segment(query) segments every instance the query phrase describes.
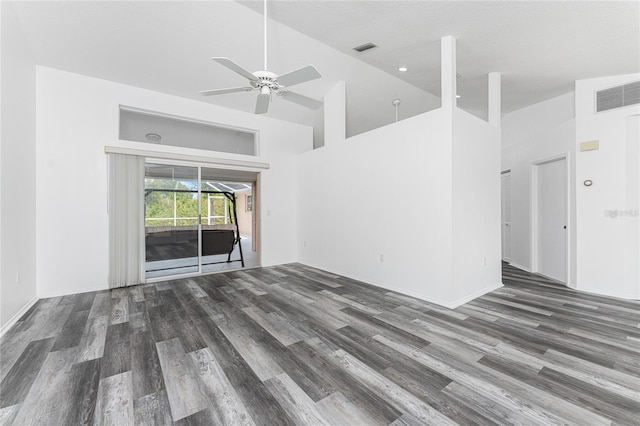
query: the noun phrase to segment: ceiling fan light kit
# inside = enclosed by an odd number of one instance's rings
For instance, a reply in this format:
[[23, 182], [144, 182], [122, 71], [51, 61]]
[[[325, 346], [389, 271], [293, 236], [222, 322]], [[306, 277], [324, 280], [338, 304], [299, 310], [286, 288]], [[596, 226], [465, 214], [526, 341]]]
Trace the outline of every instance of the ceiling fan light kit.
[[248, 79], [250, 86], [218, 89], [200, 91], [201, 95], [208, 96], [256, 90], [259, 90], [255, 111], [256, 115], [268, 112], [271, 95], [276, 95], [286, 100], [308, 108], [316, 109], [323, 105], [321, 101], [293, 92], [289, 91], [288, 87], [320, 78], [321, 76], [317, 69], [311, 64], [279, 76], [267, 70], [267, 1], [265, 0], [264, 5], [264, 71], [250, 72], [227, 57], [213, 57], [212, 59], [234, 72]]

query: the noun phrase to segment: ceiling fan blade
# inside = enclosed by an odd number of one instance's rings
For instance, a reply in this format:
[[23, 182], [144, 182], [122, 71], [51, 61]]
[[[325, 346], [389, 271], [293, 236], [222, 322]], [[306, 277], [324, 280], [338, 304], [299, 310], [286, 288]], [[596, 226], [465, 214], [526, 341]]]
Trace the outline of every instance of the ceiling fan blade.
[[321, 75], [316, 68], [312, 65], [308, 65], [304, 67], [290, 72], [282, 75], [277, 78], [278, 83], [282, 86], [287, 87], [302, 83], [316, 79], [321, 77]]
[[286, 91], [281, 94], [284, 99], [309, 108], [316, 109], [322, 106], [322, 102], [312, 98], [294, 92]]
[[234, 87], [236, 88], [231, 88], [217, 89], [200, 91], [199, 93], [205, 96], [217, 95], [231, 93], [241, 92], [246, 91], [250, 91], [254, 89], [253, 87]]
[[271, 96], [270, 94], [266, 94], [262, 93], [258, 95], [256, 105], [255, 114], [263, 114], [268, 112], [269, 104]]
[[233, 71], [243, 76], [251, 81], [258, 81], [258, 78], [248, 71], [228, 58], [226, 57], [212, 57], [212, 61], [213, 60]]

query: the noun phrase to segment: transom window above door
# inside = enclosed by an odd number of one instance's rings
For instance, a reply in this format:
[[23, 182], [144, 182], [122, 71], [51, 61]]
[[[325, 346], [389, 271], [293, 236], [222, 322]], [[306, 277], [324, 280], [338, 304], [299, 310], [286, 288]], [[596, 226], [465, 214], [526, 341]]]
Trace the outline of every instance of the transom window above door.
[[174, 117], [148, 111], [143, 111], [121, 106], [120, 111], [120, 118], [119, 139], [124, 140], [206, 150], [211, 151], [256, 156], [257, 152], [256, 133], [248, 130], [230, 128], [188, 118]]

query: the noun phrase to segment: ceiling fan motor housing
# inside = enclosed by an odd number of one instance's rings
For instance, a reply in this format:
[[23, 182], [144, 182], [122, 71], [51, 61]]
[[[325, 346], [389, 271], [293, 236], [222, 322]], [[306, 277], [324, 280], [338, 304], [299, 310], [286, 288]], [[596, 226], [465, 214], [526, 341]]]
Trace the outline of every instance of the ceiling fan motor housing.
[[[250, 81], [250, 84], [254, 87], [260, 89], [262, 94], [267, 94], [272, 91], [278, 93], [284, 86], [279, 85], [277, 81], [278, 76], [274, 73], [267, 71], [257, 71], [253, 73], [258, 80]], [[264, 88], [268, 88], [270, 92], [263, 92], [262, 89]]]

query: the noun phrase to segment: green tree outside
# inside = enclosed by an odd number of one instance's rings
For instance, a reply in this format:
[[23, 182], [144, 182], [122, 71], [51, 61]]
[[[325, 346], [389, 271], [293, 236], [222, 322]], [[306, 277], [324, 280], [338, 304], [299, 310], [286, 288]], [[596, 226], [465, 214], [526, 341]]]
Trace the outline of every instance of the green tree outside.
[[[145, 179], [145, 186], [147, 190], [145, 201], [145, 227], [170, 226], [194, 226], [198, 224], [198, 192], [182, 182], [169, 180], [155, 179]], [[204, 193], [202, 205], [202, 224], [208, 224], [209, 207], [212, 209], [211, 216], [219, 216], [215, 220], [215, 225], [224, 223], [223, 217], [228, 213], [228, 200], [222, 195], [211, 200], [210, 206], [208, 206], [208, 194]], [[163, 191], [174, 189], [188, 192]], [[174, 223], [174, 204], [176, 219]], [[158, 192], [151, 189], [158, 189]]]

